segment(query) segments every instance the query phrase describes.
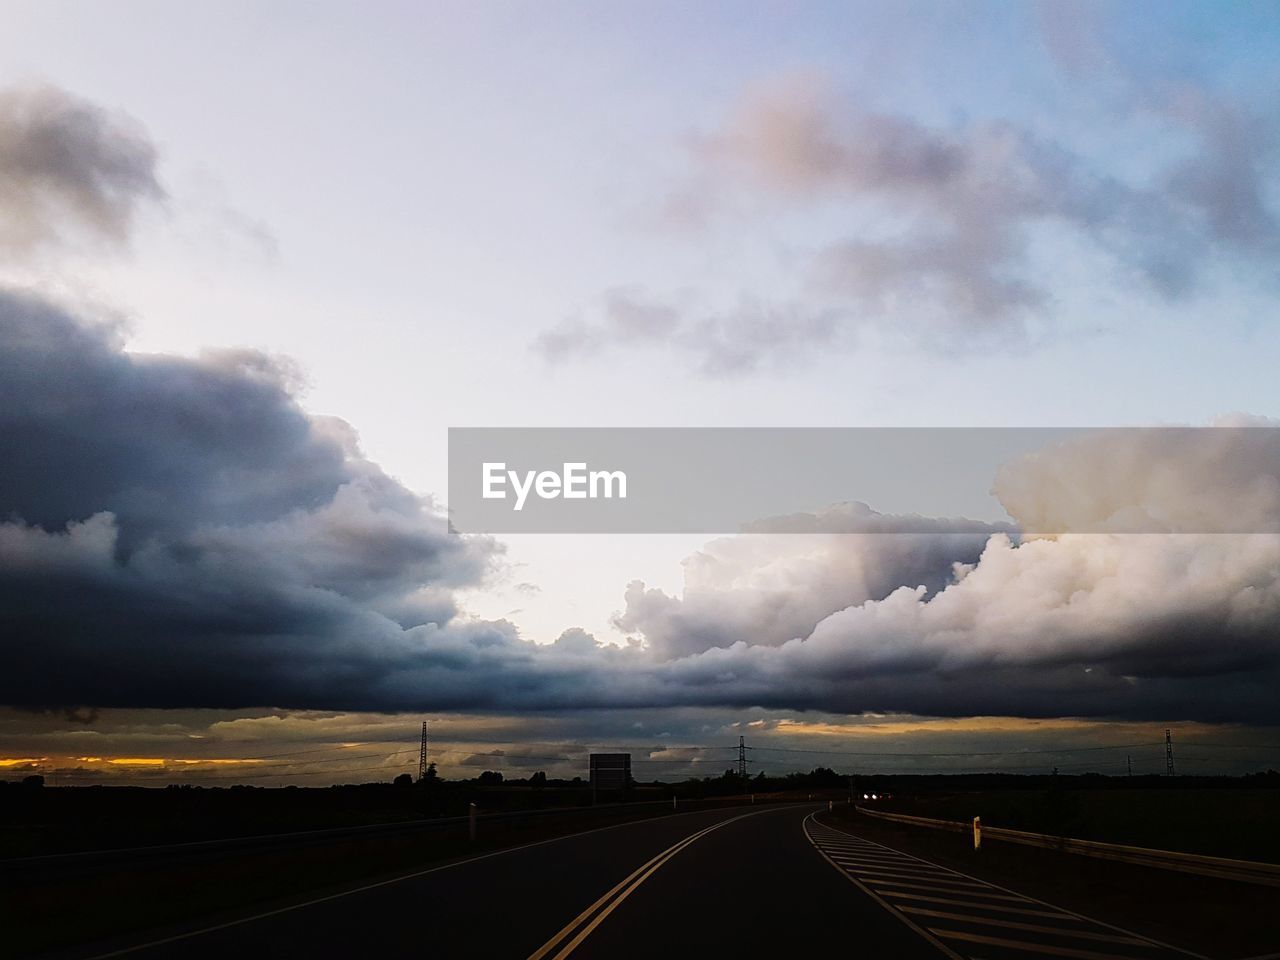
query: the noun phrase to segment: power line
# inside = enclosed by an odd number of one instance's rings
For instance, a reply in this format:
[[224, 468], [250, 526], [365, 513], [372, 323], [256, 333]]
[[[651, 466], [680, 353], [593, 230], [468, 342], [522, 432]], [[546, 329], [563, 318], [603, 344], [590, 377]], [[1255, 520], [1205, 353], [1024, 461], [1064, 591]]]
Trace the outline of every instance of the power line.
[[1195, 748], [1234, 749], [1280, 750], [1280, 744], [1258, 744], [1209, 742], [1199, 741], [1195, 742], [1187, 741], [1180, 741], [1179, 745], [1180, 749]]

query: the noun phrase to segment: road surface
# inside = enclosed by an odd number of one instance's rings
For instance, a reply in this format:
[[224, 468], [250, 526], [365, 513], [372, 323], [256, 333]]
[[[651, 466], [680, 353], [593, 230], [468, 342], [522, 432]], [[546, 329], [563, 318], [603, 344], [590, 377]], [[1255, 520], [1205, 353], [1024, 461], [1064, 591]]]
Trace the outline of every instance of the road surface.
[[812, 817], [824, 803], [696, 812], [612, 826], [478, 857], [318, 898], [78, 951], [71, 956], [183, 957], [322, 956], [428, 956], [530, 960], [586, 960], [695, 956], [786, 957], [840, 953], [869, 958], [1075, 958], [1079, 960], [1121, 960], [1187, 956], [1116, 928], [1108, 927], [822, 825]]

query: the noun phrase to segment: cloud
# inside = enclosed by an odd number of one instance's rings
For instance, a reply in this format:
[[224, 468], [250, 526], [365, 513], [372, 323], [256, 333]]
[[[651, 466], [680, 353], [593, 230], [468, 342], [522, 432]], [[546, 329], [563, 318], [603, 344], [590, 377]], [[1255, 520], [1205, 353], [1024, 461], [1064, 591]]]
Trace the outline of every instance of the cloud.
[[1280, 249], [1280, 221], [1265, 199], [1269, 189], [1267, 175], [1274, 153], [1275, 127], [1232, 102], [1200, 88], [1181, 85], [1159, 106], [1169, 118], [1189, 133], [1196, 145], [1191, 154], [1173, 166], [1167, 175], [1165, 189], [1170, 199], [1196, 215], [1212, 239], [1233, 246], [1272, 255]]
[[89, 238], [119, 246], [126, 242], [139, 209], [146, 203], [162, 200], [166, 194], [156, 178], [157, 149], [135, 123], [54, 87], [40, 86], [0, 91], [0, 249], [12, 256]]
[[720, 130], [694, 141], [694, 162], [720, 179], [795, 202], [835, 206], [852, 220], [870, 211], [889, 227], [834, 242], [818, 252], [811, 267], [816, 285], [842, 296], [860, 317], [923, 325], [932, 333], [953, 329], [1018, 333], [1030, 315], [1043, 312], [1052, 302], [1052, 288], [1030, 269], [1029, 245], [1035, 228], [1050, 226], [1072, 230], [1119, 263], [1137, 270], [1156, 291], [1169, 295], [1168, 272], [1190, 273], [1210, 242], [1225, 243], [1248, 255], [1274, 250], [1280, 233], [1263, 203], [1259, 174], [1265, 158], [1264, 124], [1222, 101], [1187, 89], [1166, 115], [1194, 134], [1198, 148], [1151, 183], [1133, 183], [1107, 172], [1081, 153], [1012, 122], [989, 119], [952, 128], [930, 127], [908, 116], [876, 111], [838, 95], [819, 78], [783, 78], [746, 96]]
[[[890, 535], [735, 537], [715, 542], [686, 562], [684, 594], [676, 598], [632, 583], [618, 626], [639, 633], [655, 656], [674, 703], [733, 689], [741, 704], [847, 712], [905, 712], [928, 715], [1078, 716], [1274, 723], [1280, 716], [1271, 692], [1280, 677], [1280, 537], [1275, 534], [1067, 534], [1015, 542], [1006, 534], [964, 535], [921, 521], [921, 533]], [[1275, 530], [1280, 516], [1280, 451], [1273, 439], [1276, 421], [1234, 417], [1221, 422], [1236, 429], [1200, 431], [1194, 444], [1169, 431], [1087, 434], [1007, 465], [998, 475], [994, 490], [1015, 520], [1036, 530], [1071, 525], [1103, 529], [1118, 519], [1127, 527], [1136, 515], [1177, 526], [1231, 521], [1230, 530]], [[827, 529], [874, 529], [878, 515], [862, 507], [827, 520]]]
[[[578, 318], [542, 335], [536, 346], [553, 361], [648, 344], [668, 344], [695, 358], [703, 373], [748, 373], [783, 354], [792, 360], [835, 345], [847, 349], [869, 331], [916, 346], [975, 349], [1026, 345], [1054, 324], [1061, 283], [1049, 247], [1064, 245], [1099, 264], [1104, 284], [1169, 300], [1191, 296], [1217, 261], [1268, 272], [1280, 248], [1280, 221], [1268, 202], [1275, 175], [1276, 120], [1198, 86], [1162, 84], [1155, 92], [1128, 85], [1116, 104], [1093, 104], [1099, 128], [1151, 127], [1158, 143], [1147, 169], [1122, 171], [1092, 150], [1048, 137], [1029, 125], [997, 117], [940, 125], [840, 94], [824, 76], [782, 76], [747, 91], [714, 128], [689, 138], [689, 184], [676, 187], [666, 206], [686, 228], [731, 223], [734, 234], [778, 239], [779, 222], [798, 219], [811, 225], [802, 244], [792, 243], [780, 267], [799, 290], [785, 297], [747, 292], [726, 309], [665, 311], [662, 331], [632, 330], [619, 321], [615, 299], [609, 297], [595, 322]], [[1089, 53], [1082, 35], [1063, 53], [1067, 60]]]
[[197, 359], [126, 353], [112, 328], [90, 325], [45, 302], [0, 291], [0, 475], [0, 589], [11, 668], [0, 683], [0, 701], [18, 704], [205, 705], [368, 702], [377, 683], [431, 652], [424, 633], [438, 639], [444, 659], [456, 660], [462, 651], [515, 641], [511, 625], [458, 623], [452, 589], [481, 582], [498, 548], [491, 541], [453, 536], [431, 502], [413, 494], [360, 455], [352, 430], [340, 421], [307, 415], [289, 392], [292, 374], [287, 365], [252, 352], [212, 353]]
[[734, 376], [766, 367], [786, 366], [818, 344], [836, 340], [840, 329], [835, 312], [811, 309], [801, 304], [766, 303], [745, 298], [728, 311], [697, 310], [688, 304], [663, 301], [638, 288], [611, 290], [605, 297], [596, 322], [573, 317], [540, 334], [533, 342], [534, 349], [552, 364], [590, 356], [621, 346], [668, 346], [699, 358], [699, 371], [711, 376]]
[[1236, 414], [1215, 419], [1212, 428], [1100, 429], [1069, 437], [1000, 465], [993, 488], [1009, 515], [1017, 517], [1022, 530], [1040, 533], [1191, 533], [1236, 534], [1280, 532], [1280, 421]]
[[549, 360], [556, 361], [594, 353], [609, 342], [660, 342], [676, 333], [682, 322], [680, 312], [671, 305], [652, 301], [636, 290], [619, 288], [607, 292], [604, 296], [600, 323], [588, 324], [579, 319], [566, 321], [554, 329], [546, 331], [535, 339], [535, 348]]
[[1036, 540], [1015, 547], [1000, 534], [992, 538], [976, 564], [958, 569], [958, 580], [931, 596], [924, 587], [901, 587], [885, 597], [831, 612], [806, 636], [778, 646], [743, 642], [677, 661], [669, 670], [682, 689], [717, 683], [736, 686], [743, 700], [774, 706], [799, 703], [835, 712], [902, 711], [931, 715], [1088, 716], [1276, 722], [1277, 711], [1271, 691], [1280, 674], [1275, 625], [1280, 614], [1279, 545], [1275, 536], [1231, 538], [1067, 535], [1057, 540]]
[[[929, 595], [944, 587], [953, 576], [955, 565], [976, 563], [989, 535], [971, 528], [961, 533], [951, 521], [892, 517], [879, 514], [862, 504], [844, 504], [810, 516], [807, 524], [792, 516], [783, 524], [761, 524], [762, 528], [807, 530], [802, 533], [773, 533], [718, 538], [684, 561], [684, 594], [676, 599], [636, 581], [627, 586], [624, 611], [616, 616], [613, 623], [624, 632], [643, 635], [650, 650], [660, 659], [678, 658], [746, 640], [751, 645], [778, 646], [809, 635], [831, 613], [872, 600], [881, 600], [903, 585], [922, 586]], [[917, 527], [919, 532], [893, 536], [875, 532], [886, 523], [897, 530]]]
[[[572, 627], [546, 647], [526, 641], [508, 621], [477, 621], [460, 613], [453, 591], [483, 583], [501, 547], [490, 540], [453, 535], [431, 501], [411, 493], [362, 456], [349, 426], [304, 412], [292, 395], [289, 365], [252, 352], [184, 357], [130, 354], [114, 332], [27, 296], [0, 292], [0, 610], [6, 670], [0, 676], [0, 702], [26, 707], [305, 708], [332, 710], [487, 710], [505, 712], [698, 707], [908, 713], [939, 716], [1076, 716], [1274, 723], [1280, 721], [1280, 535], [1066, 533], [1018, 541], [1002, 530], [936, 519], [886, 517], [859, 503], [778, 519], [759, 528], [798, 531], [715, 540], [685, 562], [685, 590], [676, 597], [632, 583], [615, 623], [635, 641], [618, 647]], [[1146, 443], [1119, 457], [1110, 432], [1082, 436], [1005, 466], [994, 490], [1016, 522], [1048, 528], [1143, 515], [1178, 525], [1206, 517], [1241, 530], [1275, 530], [1280, 519], [1280, 446], [1256, 443], [1247, 457], [1225, 429], [1200, 446], [1169, 445], [1166, 431], [1135, 434]], [[1273, 421], [1231, 419], [1227, 425], [1276, 427]]]
[[573, 627], [562, 632], [552, 645], [552, 649], [571, 654], [591, 654], [597, 651], [599, 644], [594, 635], [578, 627]]

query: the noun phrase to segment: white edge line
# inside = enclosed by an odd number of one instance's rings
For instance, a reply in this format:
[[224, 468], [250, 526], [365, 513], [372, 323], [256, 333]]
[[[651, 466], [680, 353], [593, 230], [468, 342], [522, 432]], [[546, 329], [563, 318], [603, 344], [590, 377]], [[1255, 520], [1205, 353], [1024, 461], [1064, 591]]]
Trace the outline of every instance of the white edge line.
[[809, 833], [806, 825], [811, 819], [816, 823], [816, 813], [812, 813], [802, 821], [802, 830], [812, 846], [832, 867], [888, 913], [945, 955], [955, 960], [964, 960], [964, 958], [905, 915], [898, 911], [846, 870], [834, 862], [821, 848]]

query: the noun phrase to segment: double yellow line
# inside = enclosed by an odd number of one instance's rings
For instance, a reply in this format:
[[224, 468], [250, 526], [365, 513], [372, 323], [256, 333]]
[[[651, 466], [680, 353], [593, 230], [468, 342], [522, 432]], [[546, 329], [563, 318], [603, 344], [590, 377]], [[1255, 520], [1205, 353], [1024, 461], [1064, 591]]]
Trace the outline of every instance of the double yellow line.
[[640, 867], [610, 890], [580, 914], [531, 955], [527, 960], [543, 960], [576, 930], [578, 931], [550, 960], [564, 960], [580, 945], [601, 922], [647, 879], [665, 863], [685, 848], [711, 832], [736, 821], [771, 811], [766, 809], [737, 816], [714, 824], [694, 833], [668, 848]]

